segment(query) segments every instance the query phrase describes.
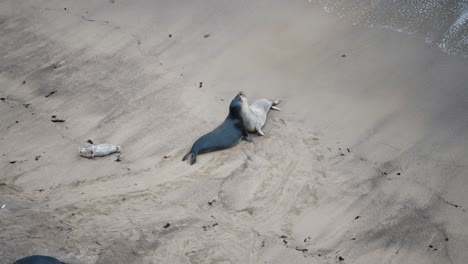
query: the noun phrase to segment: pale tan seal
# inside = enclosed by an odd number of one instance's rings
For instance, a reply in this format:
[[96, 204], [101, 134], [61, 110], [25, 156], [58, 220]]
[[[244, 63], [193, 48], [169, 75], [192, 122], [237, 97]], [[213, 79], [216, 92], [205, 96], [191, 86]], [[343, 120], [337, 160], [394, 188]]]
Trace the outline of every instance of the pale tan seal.
[[273, 109], [278, 111], [282, 110], [277, 106], [282, 101], [278, 99], [260, 99], [256, 101], [249, 106], [245, 93], [239, 91], [239, 95], [241, 96], [243, 106], [242, 109], [242, 114], [244, 121], [245, 126], [248, 132], [258, 132], [261, 136], [265, 135], [262, 129], [266, 121], [267, 115], [270, 109]]

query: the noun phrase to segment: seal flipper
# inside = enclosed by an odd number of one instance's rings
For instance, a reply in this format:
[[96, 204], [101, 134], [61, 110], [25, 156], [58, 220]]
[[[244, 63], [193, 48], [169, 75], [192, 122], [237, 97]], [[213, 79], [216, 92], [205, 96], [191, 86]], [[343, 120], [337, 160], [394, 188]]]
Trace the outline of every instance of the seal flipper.
[[276, 111], [281, 111], [282, 109], [276, 106], [276, 105], [280, 104], [282, 100], [278, 99], [271, 99], [272, 103], [271, 109], [278, 110]]
[[263, 131], [262, 131], [260, 126], [257, 124], [255, 128], [259, 135], [260, 134], [262, 136], [264, 136], [265, 135]]
[[196, 163], [196, 154], [192, 152], [187, 153], [183, 158], [182, 161], [187, 161], [185, 160], [190, 159], [189, 161], [190, 165], [194, 165], [192, 164]]

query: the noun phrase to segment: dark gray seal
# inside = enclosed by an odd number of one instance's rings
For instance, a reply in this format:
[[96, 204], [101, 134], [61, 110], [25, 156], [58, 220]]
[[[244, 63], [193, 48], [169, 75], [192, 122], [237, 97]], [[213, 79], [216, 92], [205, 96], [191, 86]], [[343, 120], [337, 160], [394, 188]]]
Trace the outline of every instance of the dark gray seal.
[[183, 157], [182, 161], [188, 160], [192, 166], [196, 161], [197, 155], [209, 152], [226, 149], [234, 146], [243, 138], [247, 141], [252, 142], [252, 141], [246, 129], [242, 115], [244, 105], [243, 102], [243, 97], [245, 98], [244, 92], [239, 92], [237, 96], [231, 101], [229, 108], [229, 113], [224, 122], [215, 129], [199, 138], [193, 145], [189, 153], [188, 153]]
[[65, 264], [65, 263], [60, 261], [55, 258], [49, 256], [33, 255], [35, 256], [31, 256], [20, 259], [13, 263], [14, 264]]

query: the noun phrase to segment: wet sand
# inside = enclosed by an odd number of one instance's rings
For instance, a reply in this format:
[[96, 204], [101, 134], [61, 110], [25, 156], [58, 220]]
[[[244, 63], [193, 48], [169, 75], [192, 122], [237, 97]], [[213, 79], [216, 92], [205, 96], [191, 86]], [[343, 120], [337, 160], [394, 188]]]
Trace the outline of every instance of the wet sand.
[[[321, 5], [304, 1], [205, 1], [198, 3], [190, 1], [10, 1], [0, 2], [0, 122], [0, 206], [5, 205], [0, 211], [0, 263], [8, 263], [30, 254], [49, 254], [70, 263], [464, 263], [468, 257], [468, 182], [466, 176], [468, 172], [468, 59], [443, 53], [436, 44], [427, 43], [425, 34], [411, 34], [353, 24], [324, 11]], [[265, 137], [253, 136], [253, 144], [243, 141], [232, 149], [198, 156], [196, 165], [190, 166], [180, 160], [196, 139], [221, 123], [227, 114], [229, 101], [242, 89], [251, 101], [264, 97], [283, 98], [280, 112], [272, 111], [264, 128]], [[77, 149], [88, 141], [121, 145], [123, 150], [118, 163], [116, 155], [90, 160], [80, 157]]]

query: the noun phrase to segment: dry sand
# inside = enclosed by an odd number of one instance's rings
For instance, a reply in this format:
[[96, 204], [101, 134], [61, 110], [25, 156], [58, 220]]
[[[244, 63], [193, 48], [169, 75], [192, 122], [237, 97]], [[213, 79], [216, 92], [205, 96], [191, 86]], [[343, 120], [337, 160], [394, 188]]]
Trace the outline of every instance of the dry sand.
[[[71, 263], [466, 263], [468, 258], [468, 60], [442, 52], [436, 44], [427, 43], [425, 33], [406, 34], [389, 29], [369, 28], [323, 10], [323, 1], [122, 1], [5, 0], [0, 2], [0, 98], [0, 169], [0, 221], [0, 263], [9, 263], [23, 256], [34, 254], [52, 255]], [[281, 97], [283, 112], [271, 112], [264, 130], [266, 137], [253, 136], [254, 144], [243, 141], [232, 149], [199, 156], [194, 167], [180, 161], [197, 137], [216, 127], [226, 116], [229, 102], [239, 90], [243, 90], [251, 101], [263, 97]], [[116, 155], [90, 160], [79, 157], [77, 148], [89, 140], [123, 146], [122, 162], [115, 162]], [[65, 123], [51, 123], [52, 114]]]

